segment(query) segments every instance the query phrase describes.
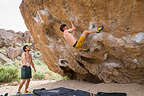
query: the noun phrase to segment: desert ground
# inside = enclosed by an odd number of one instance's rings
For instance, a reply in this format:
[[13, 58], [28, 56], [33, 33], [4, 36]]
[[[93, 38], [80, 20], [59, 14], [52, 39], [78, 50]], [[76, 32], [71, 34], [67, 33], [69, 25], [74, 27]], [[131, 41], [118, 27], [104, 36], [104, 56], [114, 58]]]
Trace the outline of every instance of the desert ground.
[[[92, 92], [90, 93], [105, 92], [123, 92], [127, 93], [127, 96], [144, 96], [144, 85], [142, 84], [115, 84], [117, 83], [109, 84], [103, 84], [105, 83], [95, 84], [91, 83], [82, 81], [70, 80], [55, 81], [53, 80], [54, 81], [46, 80], [40, 80], [38, 81], [33, 81], [31, 82], [29, 87], [29, 91], [33, 91], [33, 89], [37, 89], [42, 88], [50, 89], [55, 88], [62, 87], [74, 89], [79, 89], [85, 91]], [[0, 94], [9, 93], [9, 96], [14, 95], [17, 91], [18, 85], [14, 86], [11, 85], [13, 84], [1, 84], [0, 87], [0, 93], [2, 93]], [[24, 87], [23, 88], [24, 90]], [[23, 93], [23, 90], [22, 91]]]

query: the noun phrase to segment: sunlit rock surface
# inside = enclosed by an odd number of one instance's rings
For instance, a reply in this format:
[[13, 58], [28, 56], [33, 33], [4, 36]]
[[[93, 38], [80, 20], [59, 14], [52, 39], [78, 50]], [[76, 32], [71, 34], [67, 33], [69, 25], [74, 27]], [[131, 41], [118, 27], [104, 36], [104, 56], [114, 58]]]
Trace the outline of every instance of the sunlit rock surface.
[[[30, 31], [33, 37], [35, 42], [43, 55], [45, 61], [49, 68], [54, 71], [63, 75], [67, 75], [73, 79], [83, 80], [97, 83], [101, 82], [105, 82], [110, 83], [108, 82], [123, 83], [139, 83], [143, 82], [144, 78], [144, 0], [23, 0], [20, 6], [20, 9], [26, 25]], [[76, 38], [78, 39], [82, 31], [86, 30], [94, 26], [100, 25], [104, 25], [105, 29], [100, 33], [90, 34], [87, 39], [83, 47], [91, 50], [88, 52], [84, 52], [76, 50], [65, 41], [59, 29], [60, 24], [65, 23], [70, 26], [70, 21], [71, 19], [75, 20], [76, 32]]]

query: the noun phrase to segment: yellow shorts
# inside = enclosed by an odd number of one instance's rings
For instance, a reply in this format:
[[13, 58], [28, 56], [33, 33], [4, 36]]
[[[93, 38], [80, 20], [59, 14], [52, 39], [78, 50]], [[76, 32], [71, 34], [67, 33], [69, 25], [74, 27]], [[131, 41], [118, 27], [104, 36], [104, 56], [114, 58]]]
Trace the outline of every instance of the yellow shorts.
[[80, 36], [80, 39], [72, 46], [75, 48], [82, 48], [82, 46], [85, 40], [85, 37], [84, 36]]

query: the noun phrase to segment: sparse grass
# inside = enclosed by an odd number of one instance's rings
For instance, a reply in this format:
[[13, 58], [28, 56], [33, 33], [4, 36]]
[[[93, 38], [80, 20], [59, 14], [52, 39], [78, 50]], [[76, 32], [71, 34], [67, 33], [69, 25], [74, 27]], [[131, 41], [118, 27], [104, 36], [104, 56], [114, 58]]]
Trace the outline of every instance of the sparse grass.
[[[46, 64], [42, 61], [38, 59], [34, 59], [33, 61], [34, 61], [37, 72], [35, 73], [40, 73], [44, 75], [44, 78], [42, 79], [54, 80], [58, 81], [59, 80], [68, 80], [70, 79], [66, 76], [64, 77], [56, 73], [51, 71], [52, 70], [49, 70]], [[33, 74], [35, 74], [34, 71]]]
[[67, 76], [65, 76], [64, 75], [63, 80], [69, 80], [71, 79]]
[[33, 78], [37, 80], [41, 80], [45, 78], [45, 77], [44, 73], [37, 72], [33, 74]]
[[45, 77], [50, 80], [57, 80], [55, 81], [63, 80], [63, 77], [60, 75], [51, 71], [48, 69], [46, 72], [47, 76]]
[[[69, 78], [65, 76], [65, 77], [62, 76], [56, 73], [55, 73], [48, 69], [47, 65], [41, 60], [40, 59], [42, 56], [40, 52], [36, 50], [33, 50], [31, 51], [34, 55], [33, 61], [35, 65], [35, 67], [37, 71], [36, 73], [32, 70], [33, 79], [42, 80], [42, 79], [53, 80], [57, 80], [55, 81], [62, 80], [69, 80]], [[21, 67], [22, 63], [21, 60], [16, 59], [14, 60], [12, 61], [14, 62], [6, 62], [5, 64], [1, 64], [1, 61], [0, 64], [0, 82], [5, 82], [18, 81], [18, 83], [21, 79], [20, 80], [21, 76], [20, 78], [21, 72]], [[1, 51], [5, 52], [4, 50], [0, 50]], [[27, 45], [31, 45], [32, 44], [27, 44]], [[23, 44], [24, 45], [26, 45], [26, 44], [27, 43]]]

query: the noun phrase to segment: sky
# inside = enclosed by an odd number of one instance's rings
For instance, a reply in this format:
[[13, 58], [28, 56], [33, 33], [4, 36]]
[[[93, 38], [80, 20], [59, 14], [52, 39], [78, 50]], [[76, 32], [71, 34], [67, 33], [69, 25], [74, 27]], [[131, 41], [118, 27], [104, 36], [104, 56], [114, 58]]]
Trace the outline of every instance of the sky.
[[19, 7], [21, 2], [23, 1], [21, 0], [0, 0], [0, 29], [13, 30], [16, 32], [21, 31], [23, 32], [28, 30], [25, 25], [24, 22], [24, 21], [21, 15]]

